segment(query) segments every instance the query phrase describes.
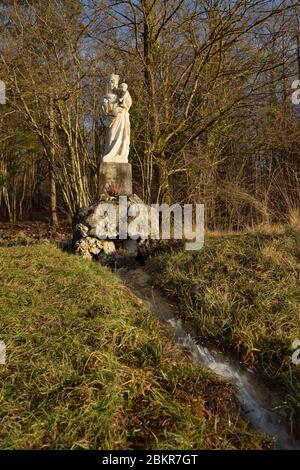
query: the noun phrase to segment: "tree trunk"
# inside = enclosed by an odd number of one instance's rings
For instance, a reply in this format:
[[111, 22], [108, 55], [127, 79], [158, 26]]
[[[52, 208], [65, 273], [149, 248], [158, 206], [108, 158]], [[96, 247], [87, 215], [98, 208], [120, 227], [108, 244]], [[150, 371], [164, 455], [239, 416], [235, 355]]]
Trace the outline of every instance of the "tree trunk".
[[50, 149], [49, 170], [49, 174], [50, 196], [50, 226], [58, 226], [57, 207], [57, 200], [56, 183], [54, 171], [55, 146], [54, 139], [54, 115], [53, 96], [51, 92], [50, 99], [50, 114], [49, 118], [50, 138]]

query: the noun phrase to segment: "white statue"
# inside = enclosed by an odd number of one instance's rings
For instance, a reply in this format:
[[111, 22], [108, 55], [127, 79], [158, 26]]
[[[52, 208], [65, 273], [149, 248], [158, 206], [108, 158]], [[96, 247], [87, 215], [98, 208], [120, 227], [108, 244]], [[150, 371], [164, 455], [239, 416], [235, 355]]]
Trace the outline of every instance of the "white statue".
[[119, 76], [115, 74], [111, 74], [107, 84], [107, 91], [103, 99], [102, 105], [103, 121], [106, 128], [106, 140], [103, 158], [103, 162], [128, 163], [128, 158], [130, 142], [130, 127], [129, 110], [132, 104], [132, 100], [128, 91], [128, 87], [126, 83], [122, 83], [118, 88], [119, 80]]

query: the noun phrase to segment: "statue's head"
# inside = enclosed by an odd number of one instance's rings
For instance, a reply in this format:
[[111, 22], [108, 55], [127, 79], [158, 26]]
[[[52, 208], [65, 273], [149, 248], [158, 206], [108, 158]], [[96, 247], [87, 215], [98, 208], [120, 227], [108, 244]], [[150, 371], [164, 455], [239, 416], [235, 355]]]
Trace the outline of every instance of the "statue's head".
[[108, 79], [108, 88], [113, 91], [113, 90], [118, 88], [119, 80], [119, 75], [113, 74], [111, 74]]
[[126, 93], [126, 92], [128, 89], [128, 85], [124, 82], [120, 84], [120, 87], [119, 87], [122, 92], [122, 93]]

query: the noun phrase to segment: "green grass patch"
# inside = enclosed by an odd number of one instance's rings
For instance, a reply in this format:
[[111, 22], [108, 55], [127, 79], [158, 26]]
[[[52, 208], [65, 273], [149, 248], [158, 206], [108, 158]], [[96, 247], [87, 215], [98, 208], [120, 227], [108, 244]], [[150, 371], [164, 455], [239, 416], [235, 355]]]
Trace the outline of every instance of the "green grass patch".
[[300, 338], [300, 233], [292, 230], [284, 230], [277, 233], [253, 233], [207, 239], [204, 248], [197, 252], [181, 250], [159, 255], [149, 260], [148, 267], [155, 275], [157, 282], [174, 302], [180, 316], [184, 319], [192, 322], [199, 336], [219, 344], [223, 349], [236, 351], [242, 361], [251, 366], [259, 368], [282, 392], [283, 404], [292, 416], [300, 417], [300, 368], [291, 363], [291, 346], [293, 341]]
[[262, 440], [241, 418], [230, 386], [220, 382], [210, 374], [190, 364], [190, 360], [172, 344], [167, 334], [157, 321], [113, 274], [103, 267], [67, 254], [49, 244], [26, 247], [0, 248], [0, 337], [6, 342], [7, 354], [6, 365], [0, 365], [0, 415], [0, 449], [203, 449], [212, 448], [227, 449], [262, 448]]

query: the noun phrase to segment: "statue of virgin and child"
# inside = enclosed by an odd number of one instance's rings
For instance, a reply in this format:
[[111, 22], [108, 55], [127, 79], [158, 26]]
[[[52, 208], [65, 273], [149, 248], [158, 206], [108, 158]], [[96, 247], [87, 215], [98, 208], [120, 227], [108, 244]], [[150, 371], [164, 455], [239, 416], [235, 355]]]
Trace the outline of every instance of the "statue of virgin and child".
[[130, 142], [130, 125], [129, 110], [132, 105], [132, 100], [128, 90], [128, 85], [124, 83], [119, 84], [119, 76], [115, 74], [111, 74], [107, 82], [106, 94], [103, 96], [102, 103], [102, 120], [106, 129], [105, 142], [105, 146], [103, 156], [103, 162], [128, 163], [128, 158]]

